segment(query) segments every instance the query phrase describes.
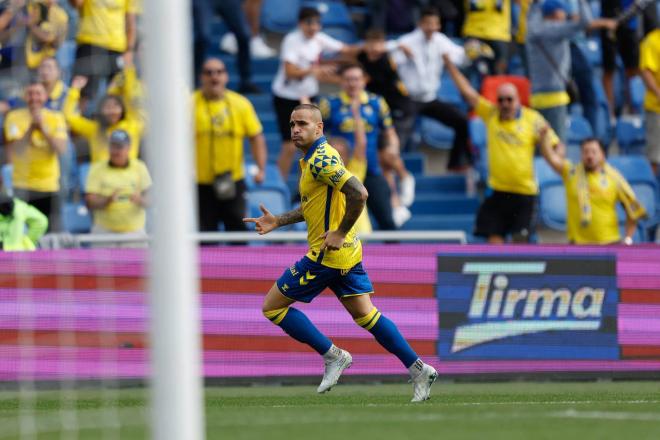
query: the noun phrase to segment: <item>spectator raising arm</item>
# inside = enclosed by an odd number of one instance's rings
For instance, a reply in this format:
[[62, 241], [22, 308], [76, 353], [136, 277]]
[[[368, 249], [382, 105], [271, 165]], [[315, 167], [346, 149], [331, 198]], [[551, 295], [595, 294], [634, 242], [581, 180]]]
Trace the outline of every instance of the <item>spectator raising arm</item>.
[[83, 76], [76, 76], [73, 79], [68, 93], [63, 105], [62, 110], [67, 123], [72, 131], [77, 134], [82, 136], [89, 137], [93, 136], [97, 130], [97, 124], [93, 120], [86, 118], [80, 114], [78, 107], [81, 91], [87, 85], [87, 78]]
[[561, 175], [564, 165], [565, 159], [561, 153], [562, 149], [556, 149], [548, 135], [550, 128], [548, 125], [544, 125], [539, 132], [539, 143], [542, 154], [544, 158], [554, 171]]
[[467, 79], [454, 64], [451, 60], [449, 54], [443, 54], [442, 58], [445, 66], [451, 77], [461, 94], [466, 100], [470, 107], [476, 107], [480, 97], [479, 93], [473, 88]]

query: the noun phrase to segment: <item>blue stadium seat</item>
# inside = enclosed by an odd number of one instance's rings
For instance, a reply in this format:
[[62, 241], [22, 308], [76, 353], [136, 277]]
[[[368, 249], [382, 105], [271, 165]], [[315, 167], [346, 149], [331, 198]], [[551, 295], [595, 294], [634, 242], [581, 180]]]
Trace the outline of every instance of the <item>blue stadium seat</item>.
[[579, 144], [585, 139], [593, 136], [592, 128], [587, 120], [581, 115], [571, 114], [568, 119], [567, 142], [573, 144]]
[[88, 233], [91, 231], [92, 223], [92, 217], [87, 207], [82, 203], [77, 203], [67, 202], [63, 204], [61, 213], [62, 215], [62, 224], [64, 230], [70, 233]]
[[287, 33], [296, 27], [298, 14], [301, 4], [301, 0], [264, 0], [262, 4], [261, 13], [261, 24], [264, 29], [278, 33]]
[[619, 119], [616, 128], [616, 135], [618, 143], [622, 153], [627, 155], [634, 154], [643, 154], [644, 152], [646, 143], [644, 125], [641, 119]]
[[487, 131], [483, 120], [479, 118], [472, 118], [469, 122], [469, 130], [472, 143], [476, 151], [475, 164], [475, 168], [479, 175], [481, 181], [487, 181], [488, 175], [487, 139]]
[[401, 154], [401, 155], [407, 170], [411, 173], [415, 175], [419, 175], [423, 174], [424, 170], [425, 157], [422, 153], [416, 152], [405, 152]]
[[415, 215], [442, 214], [474, 214], [477, 210], [479, 202], [476, 197], [467, 196], [463, 194], [418, 194], [413, 204], [410, 209], [414, 217]]
[[86, 188], [87, 180], [91, 166], [89, 162], [85, 162], [78, 166], [78, 189], [82, 195], [86, 192]]
[[323, 27], [323, 32], [332, 37], [344, 43], [348, 44], [352, 44], [357, 43], [358, 39], [357, 35], [354, 30], [342, 27]]
[[475, 214], [462, 214], [458, 215], [450, 214], [436, 214], [428, 215], [418, 214], [412, 216], [412, 218], [402, 226], [401, 230], [461, 230], [470, 233], [474, 230]]
[[443, 74], [440, 86], [437, 97], [442, 101], [450, 103], [464, 111], [467, 111], [468, 107], [466, 101], [462, 97], [459, 91], [449, 74]]
[[3, 187], [5, 191], [8, 195], [13, 195], [13, 167], [10, 163], [2, 165], [1, 171], [1, 175]]
[[466, 184], [465, 175], [457, 175], [429, 176], [416, 176], [416, 194], [437, 194], [441, 193], [445, 194], [450, 193], [465, 194], [466, 188]]
[[427, 117], [421, 117], [419, 120], [419, 125], [421, 134], [422, 142], [431, 147], [439, 149], [450, 149], [452, 145], [454, 134], [453, 130], [437, 121]]
[[251, 170], [257, 166], [250, 162], [246, 162], [246, 170], [245, 181], [249, 191], [261, 190], [263, 189], [276, 190], [282, 193], [287, 200], [290, 200], [290, 193], [289, 188], [282, 177], [276, 164], [267, 162], [265, 172], [265, 179], [263, 183], [259, 185], [254, 182], [253, 175]]

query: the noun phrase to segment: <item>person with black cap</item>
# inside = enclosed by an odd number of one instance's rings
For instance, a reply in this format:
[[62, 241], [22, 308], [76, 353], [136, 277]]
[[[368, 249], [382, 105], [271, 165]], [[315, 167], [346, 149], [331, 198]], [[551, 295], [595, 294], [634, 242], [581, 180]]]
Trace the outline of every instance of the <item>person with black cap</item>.
[[130, 158], [129, 154], [131, 142], [129, 134], [123, 130], [116, 130], [111, 133], [109, 141], [109, 160], [92, 164], [86, 183], [85, 197], [88, 208], [93, 211], [93, 224], [92, 233], [107, 234], [145, 233], [146, 213], [145, 209], [148, 203], [147, 192], [152, 183], [151, 178], [146, 166], [141, 160]]
[[0, 248], [4, 251], [31, 251], [36, 249], [36, 245], [41, 237], [44, 235], [48, 227], [48, 218], [36, 208], [17, 198], [13, 198], [3, 193], [0, 193]]

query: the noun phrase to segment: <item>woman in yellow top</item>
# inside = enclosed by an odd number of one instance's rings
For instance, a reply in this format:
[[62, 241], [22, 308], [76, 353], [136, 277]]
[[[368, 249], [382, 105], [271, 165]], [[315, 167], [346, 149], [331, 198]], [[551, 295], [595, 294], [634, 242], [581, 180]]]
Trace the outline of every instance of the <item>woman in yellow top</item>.
[[[597, 139], [590, 138], [583, 141], [581, 147], [581, 162], [575, 165], [552, 148], [546, 140], [548, 128], [542, 129], [541, 140], [541, 150], [547, 162], [561, 176], [565, 186], [567, 210], [567, 234], [569, 242], [577, 244], [609, 244], [621, 242], [630, 245], [637, 226], [638, 220], [646, 216], [645, 208], [638, 202], [632, 189], [623, 176], [607, 163], [602, 145]], [[626, 212], [625, 238], [621, 240], [616, 207], [618, 203], [622, 204]]]
[[139, 88], [136, 70], [129, 55], [124, 57], [126, 63], [122, 96], [107, 95], [101, 100], [96, 117], [92, 120], [81, 115], [78, 107], [81, 91], [87, 83], [87, 77], [77, 76], [73, 79], [70, 90], [64, 103], [63, 110], [67, 123], [74, 134], [84, 137], [89, 143], [91, 162], [107, 161], [109, 157], [108, 141], [111, 133], [116, 130], [125, 130], [131, 137], [130, 158], [135, 159], [139, 154], [139, 142], [144, 130], [144, 122], [143, 114], [133, 104], [138, 101], [134, 95]]

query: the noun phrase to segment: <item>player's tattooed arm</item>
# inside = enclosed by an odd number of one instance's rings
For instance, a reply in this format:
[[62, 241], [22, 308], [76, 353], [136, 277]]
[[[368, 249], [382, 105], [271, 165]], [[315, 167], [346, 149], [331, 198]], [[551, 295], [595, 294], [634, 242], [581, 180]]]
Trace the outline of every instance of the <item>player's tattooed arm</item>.
[[341, 190], [346, 195], [346, 209], [345, 214], [338, 228], [341, 233], [347, 234], [351, 228], [355, 223], [361, 214], [365, 206], [368, 196], [368, 192], [362, 183], [354, 176], [353, 176], [344, 184]]
[[302, 212], [302, 208], [298, 206], [298, 208], [276, 216], [277, 227], [279, 227], [304, 221], [304, 218]]

